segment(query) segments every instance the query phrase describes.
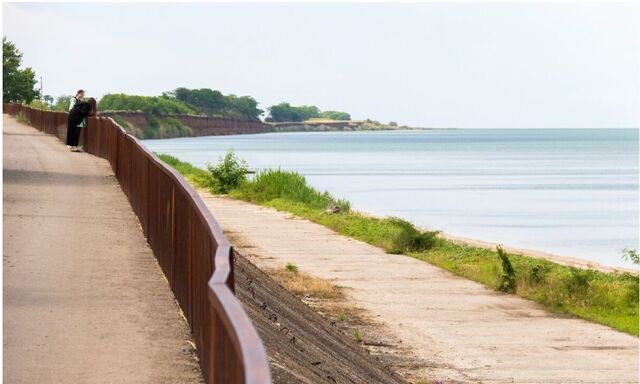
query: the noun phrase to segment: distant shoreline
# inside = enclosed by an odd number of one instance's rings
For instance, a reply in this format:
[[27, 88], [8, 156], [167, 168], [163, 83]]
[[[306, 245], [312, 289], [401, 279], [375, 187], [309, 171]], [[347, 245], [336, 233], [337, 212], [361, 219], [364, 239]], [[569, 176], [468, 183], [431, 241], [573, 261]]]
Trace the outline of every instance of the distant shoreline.
[[585, 269], [591, 269], [607, 273], [625, 272], [629, 273], [638, 274], [639, 270], [634, 268], [616, 267], [608, 266], [589, 260], [577, 257], [561, 256], [556, 254], [524, 248], [511, 247], [497, 243], [490, 242], [454, 235], [448, 233], [440, 232], [440, 236], [455, 243], [463, 245], [486, 249], [490, 249], [495, 250], [498, 245], [502, 246], [506, 252], [527, 257], [543, 259], [559, 264], [567, 266]]

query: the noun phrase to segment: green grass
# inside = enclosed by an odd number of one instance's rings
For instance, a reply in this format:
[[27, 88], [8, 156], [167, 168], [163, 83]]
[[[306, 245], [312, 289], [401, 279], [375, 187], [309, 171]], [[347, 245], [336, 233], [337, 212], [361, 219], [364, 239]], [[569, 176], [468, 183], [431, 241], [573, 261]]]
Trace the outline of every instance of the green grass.
[[352, 333], [352, 336], [355, 342], [359, 344], [363, 342], [362, 336], [359, 329], [357, 328], [355, 328]]
[[[291, 213], [330, 228], [339, 233], [368, 243], [381, 248], [390, 253], [401, 253], [432, 264], [458, 275], [481, 283], [493, 289], [506, 291], [542, 304], [547, 309], [554, 312], [568, 314], [609, 326], [632, 335], [638, 335], [638, 276], [626, 273], [607, 273], [564, 266], [547, 260], [503, 253], [502, 258], [498, 251], [457, 244], [451, 241], [438, 237], [436, 232], [421, 231], [407, 221], [393, 217], [381, 218], [368, 216], [351, 210], [347, 201], [337, 199], [326, 192], [319, 192], [309, 186], [303, 176], [295, 173], [276, 170], [271, 170], [259, 174], [230, 192], [230, 196]], [[212, 190], [214, 181], [207, 172], [170, 156], [160, 154], [160, 158], [186, 177], [195, 186]], [[326, 213], [327, 206], [341, 207], [339, 213]]]
[[278, 199], [302, 204], [303, 206], [318, 210], [325, 210], [328, 206], [333, 205], [337, 206], [344, 211], [348, 211], [350, 207], [347, 201], [334, 199], [328, 192], [322, 193], [310, 187], [303, 176], [297, 173], [278, 170], [267, 170], [257, 174], [253, 180], [244, 183], [230, 193], [230, 196], [262, 204]]
[[158, 154], [158, 157], [167, 164], [173, 168], [186, 178], [191, 184], [201, 188], [211, 189], [213, 185], [213, 182], [210, 175], [207, 171], [194, 166], [189, 163], [181, 161], [175, 157], [164, 154]]
[[[515, 286], [512, 292], [522, 297], [538, 302], [550, 311], [569, 314], [605, 325], [638, 336], [638, 276], [627, 273], [606, 273], [592, 270], [569, 267], [541, 259], [518, 255], [509, 254], [508, 258], [515, 272]], [[413, 252], [408, 255], [425, 261], [463, 277], [480, 282], [493, 289], [500, 290], [503, 285], [503, 266], [497, 251], [456, 244], [443, 239], [438, 239], [436, 246], [426, 252]]]
[[191, 128], [182, 124], [178, 119], [170, 117], [159, 117], [153, 114], [147, 114], [148, 127], [142, 132], [145, 139], [155, 139], [177, 137], [188, 137], [193, 135]]

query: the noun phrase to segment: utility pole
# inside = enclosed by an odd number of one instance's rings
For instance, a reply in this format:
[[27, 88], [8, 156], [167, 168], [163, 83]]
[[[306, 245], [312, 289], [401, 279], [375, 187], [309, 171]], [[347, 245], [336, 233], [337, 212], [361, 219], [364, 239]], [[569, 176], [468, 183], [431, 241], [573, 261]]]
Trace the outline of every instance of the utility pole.
[[40, 96], [41, 108], [41, 112], [40, 123], [41, 121], [40, 127], [40, 131], [42, 131], [43, 127], [43, 117], [42, 119], [44, 109], [43, 92], [43, 79], [41, 75], [40, 77]]

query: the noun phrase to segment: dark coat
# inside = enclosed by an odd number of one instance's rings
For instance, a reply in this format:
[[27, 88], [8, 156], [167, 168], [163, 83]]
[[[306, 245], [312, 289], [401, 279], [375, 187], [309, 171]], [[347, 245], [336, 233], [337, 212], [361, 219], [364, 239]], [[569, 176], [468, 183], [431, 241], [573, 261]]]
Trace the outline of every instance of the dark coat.
[[91, 112], [91, 107], [88, 102], [80, 101], [82, 102], [77, 102], [69, 112], [68, 115], [68, 122], [74, 125], [74, 126], [80, 124], [82, 120], [89, 116]]

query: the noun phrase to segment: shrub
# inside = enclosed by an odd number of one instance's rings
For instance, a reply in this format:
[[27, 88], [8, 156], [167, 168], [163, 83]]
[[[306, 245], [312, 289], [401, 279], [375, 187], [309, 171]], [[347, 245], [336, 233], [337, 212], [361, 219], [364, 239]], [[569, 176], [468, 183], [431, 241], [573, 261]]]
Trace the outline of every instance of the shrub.
[[590, 285], [591, 281], [595, 280], [596, 274], [594, 270], [588, 269], [583, 269], [571, 267], [569, 277], [566, 281], [567, 290], [573, 294], [585, 294]]
[[158, 157], [164, 162], [186, 177], [189, 181], [198, 187], [205, 188], [209, 190], [213, 190], [214, 182], [210, 173], [200, 168], [195, 167], [189, 163], [181, 161], [175, 157], [164, 154], [158, 154]]
[[362, 336], [358, 328], [355, 328], [353, 331], [352, 336], [355, 342], [359, 344], [363, 342]]
[[638, 308], [638, 305], [640, 297], [640, 281], [638, 277], [633, 275], [629, 273], [624, 273], [623, 277], [629, 282], [627, 286], [627, 291], [625, 295], [625, 300], [628, 307]]
[[162, 118], [161, 127], [161, 137], [183, 137], [192, 136], [192, 132], [191, 128], [181, 123], [178, 119], [172, 117]]
[[543, 281], [545, 276], [547, 272], [547, 267], [544, 265], [540, 264], [536, 264], [531, 267], [529, 275], [531, 284], [532, 283], [539, 283]]
[[516, 287], [515, 282], [515, 271], [508, 257], [508, 255], [501, 246], [497, 246], [497, 253], [500, 259], [502, 267], [502, 271], [499, 283], [498, 290], [504, 292], [514, 292]]
[[392, 246], [388, 251], [389, 253], [398, 254], [408, 252], [414, 252], [427, 250], [433, 247], [437, 240], [437, 232], [421, 232], [411, 223], [405, 220], [395, 217], [391, 217], [386, 219], [389, 223], [398, 228], [398, 233], [392, 240]]
[[298, 268], [295, 264], [291, 263], [287, 263], [285, 266], [285, 270], [288, 272], [296, 274], [298, 273]]
[[242, 183], [246, 181], [246, 175], [248, 168], [246, 161], [238, 158], [232, 150], [229, 150], [224, 157], [220, 159], [219, 163], [215, 166], [207, 163], [207, 167], [214, 181], [214, 186], [213, 188], [215, 193], [227, 193], [233, 189], [239, 187]]
[[34, 99], [30, 104], [29, 102], [29, 106], [35, 109], [41, 110], [45, 110], [47, 111], [51, 110], [51, 106], [46, 102], [38, 99]]
[[111, 117], [115, 122], [127, 132], [133, 134], [134, 132], [131, 127], [129, 123], [125, 121], [123, 117], [119, 115], [115, 115]]
[[309, 186], [304, 176], [296, 172], [269, 169], [264, 171], [259, 172], [251, 182], [246, 183], [240, 187], [238, 194], [251, 201], [260, 202], [266, 202], [278, 199], [282, 199], [303, 204], [314, 209], [325, 209], [330, 206], [337, 206], [341, 212], [345, 212], [349, 211], [350, 207], [349, 203], [344, 200], [336, 199], [327, 192], [320, 192]]

